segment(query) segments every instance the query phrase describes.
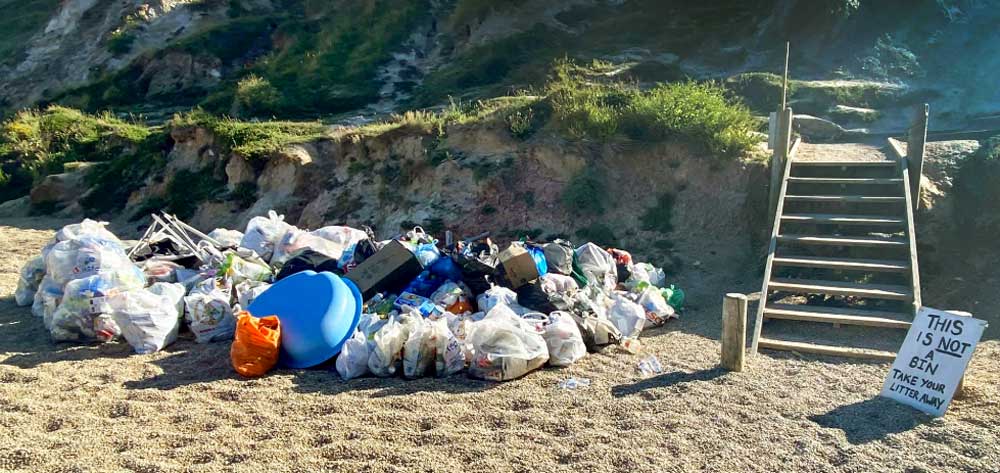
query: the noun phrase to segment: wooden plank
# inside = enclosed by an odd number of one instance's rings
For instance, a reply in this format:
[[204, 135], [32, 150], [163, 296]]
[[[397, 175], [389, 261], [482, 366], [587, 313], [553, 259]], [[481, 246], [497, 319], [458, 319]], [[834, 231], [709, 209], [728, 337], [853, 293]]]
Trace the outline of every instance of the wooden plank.
[[774, 290], [798, 294], [820, 294], [838, 296], [849, 296], [867, 298], [904, 301], [908, 302], [912, 301], [913, 295], [911, 289], [902, 285], [866, 284], [835, 281], [800, 279], [787, 279], [779, 278], [770, 280], [769, 287]]
[[[768, 292], [768, 285], [772, 276], [773, 264], [773, 260], [777, 246], [777, 237], [780, 231], [781, 219], [784, 209], [785, 200], [784, 198], [787, 192], [789, 178], [791, 171], [791, 159], [786, 161], [775, 213], [775, 218], [773, 219], [771, 235], [763, 277], [761, 296], [762, 301], [766, 300]], [[760, 337], [763, 325], [763, 314], [764, 304], [759, 302], [755, 322], [750, 353], [754, 356], [758, 350], [758, 341]]]
[[909, 170], [909, 182], [915, 211], [920, 204], [921, 180], [926, 149], [929, 111], [929, 105], [925, 103], [916, 110], [914, 122], [909, 131], [907, 146], [907, 162]]
[[791, 304], [769, 303], [766, 308], [771, 308], [787, 310], [812, 311], [826, 313], [864, 317], [878, 317], [908, 322], [912, 319], [912, 315], [907, 313], [881, 310], [871, 310], [867, 309], [863, 306], [843, 307], [823, 306], [799, 305]]
[[905, 198], [900, 196], [875, 196], [853, 195], [789, 195], [785, 197], [788, 201], [803, 202], [824, 202], [847, 203], [901, 203], [905, 202]]
[[912, 203], [913, 195], [909, 183], [909, 172], [907, 160], [901, 160], [901, 172], [904, 184], [904, 193], [906, 200], [906, 235], [908, 240], [910, 264], [910, 277], [911, 291], [913, 295], [913, 314], [915, 315], [922, 303], [919, 274], [919, 269], [917, 253], [915, 227], [914, 215], [915, 207]]
[[888, 248], [904, 248], [908, 245], [907, 240], [900, 238], [889, 238], [865, 236], [852, 236], [848, 237], [809, 235], [788, 234], [777, 236], [778, 242], [803, 245], [813, 245], [836, 246]]
[[856, 270], [878, 272], [903, 272], [909, 270], [909, 261], [902, 261], [871, 259], [835, 258], [823, 257], [789, 256], [790, 257], [775, 257], [775, 264], [781, 266], [816, 268], [840, 270]]
[[726, 295], [724, 299], [721, 341], [721, 366], [730, 371], [743, 371], [744, 365], [748, 300], [746, 296], [742, 294], [731, 293]]
[[759, 344], [760, 348], [796, 352], [817, 354], [821, 355], [889, 361], [895, 360], [896, 354], [892, 352], [877, 350], [834, 346], [770, 339], [761, 339]]
[[787, 222], [796, 223], [832, 224], [843, 225], [859, 225], [882, 226], [896, 226], [905, 224], [904, 219], [872, 215], [827, 214], [788, 214], [782, 216], [782, 220]]
[[887, 185], [900, 184], [902, 179], [896, 178], [840, 178], [818, 177], [790, 177], [789, 182], [795, 184], [832, 184], [855, 185]]
[[[911, 324], [907, 321], [896, 318], [883, 317], [868, 315], [852, 315], [837, 313], [827, 310], [832, 308], [788, 305], [768, 305], [765, 309], [765, 317], [768, 318], [823, 323], [867, 326], [900, 329], [908, 329]], [[854, 311], [859, 313], [864, 311]]]
[[897, 162], [890, 160], [866, 161], [825, 161], [803, 160], [799, 160], [797, 161], [793, 161], [793, 165], [799, 167], [892, 167], [897, 166]]

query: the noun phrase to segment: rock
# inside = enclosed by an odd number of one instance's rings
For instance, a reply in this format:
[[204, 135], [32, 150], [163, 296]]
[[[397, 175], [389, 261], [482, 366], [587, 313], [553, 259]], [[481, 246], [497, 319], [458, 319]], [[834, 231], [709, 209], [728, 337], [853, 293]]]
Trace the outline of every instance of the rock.
[[847, 106], [838, 104], [833, 106], [828, 112], [830, 116], [840, 120], [859, 123], [872, 123], [880, 117], [880, 113], [877, 109], [868, 108]]
[[296, 190], [307, 183], [300, 182], [305, 174], [303, 168], [312, 164], [313, 160], [310, 150], [303, 145], [293, 145], [284, 149], [270, 158], [257, 182], [258, 188], [262, 194], [271, 194], [277, 197], [286, 197], [295, 194]]
[[200, 171], [211, 165], [217, 164], [219, 157], [213, 147], [215, 139], [214, 135], [206, 129], [199, 127], [177, 128], [171, 130], [171, 137], [175, 143], [168, 156], [167, 175], [171, 175], [180, 170]]
[[138, 80], [142, 83], [148, 82], [146, 93], [146, 98], [154, 98], [158, 96], [168, 96], [196, 88], [201, 89], [210, 89], [220, 83], [220, 74], [221, 62], [217, 57], [176, 52], [171, 52], [150, 62], [146, 67]]
[[798, 133], [807, 138], [818, 140], [833, 140], [842, 136], [845, 132], [844, 128], [832, 121], [809, 115], [803, 115], [795, 114], [793, 122], [793, 126]]
[[85, 173], [80, 171], [67, 173], [48, 175], [30, 191], [30, 201], [32, 206], [51, 206], [62, 207], [69, 203], [74, 202], [86, 191]]
[[225, 169], [228, 181], [227, 186], [229, 190], [234, 190], [240, 184], [249, 182], [253, 182], [256, 177], [253, 168], [247, 160], [239, 156], [233, 156], [227, 163]]
[[31, 206], [30, 196], [23, 196], [21, 198], [10, 200], [0, 204], [0, 218], [15, 218], [28, 217], [30, 214], [30, 204]]

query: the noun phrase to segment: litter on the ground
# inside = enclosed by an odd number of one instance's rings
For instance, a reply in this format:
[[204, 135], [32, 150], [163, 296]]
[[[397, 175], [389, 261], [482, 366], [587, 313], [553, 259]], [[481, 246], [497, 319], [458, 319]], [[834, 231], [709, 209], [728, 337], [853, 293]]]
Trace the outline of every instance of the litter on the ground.
[[591, 382], [589, 378], [578, 378], [572, 377], [567, 379], [559, 382], [558, 387], [565, 390], [573, 390], [581, 388], [585, 388], [590, 386]]
[[[636, 261], [630, 252], [588, 242], [578, 247], [561, 238], [546, 244], [520, 240], [500, 248], [487, 233], [462, 240], [448, 232], [441, 241], [417, 226], [401, 236], [379, 241], [372, 230], [330, 225], [313, 231], [296, 228], [275, 212], [251, 219], [243, 231], [217, 228], [206, 234], [169, 214], [152, 215], [152, 223], [138, 241], [127, 245], [106, 229], [104, 223], [88, 220], [62, 228], [37, 258], [30, 259], [21, 270], [14, 300], [42, 319], [53, 340], [89, 343], [125, 339], [140, 355], [157, 351], [176, 341], [179, 332], [199, 343], [231, 341], [231, 364], [242, 376], [260, 376], [275, 367], [308, 368], [336, 359], [331, 366], [344, 380], [364, 376], [444, 377], [466, 371], [472, 377], [497, 381], [516, 379], [544, 366], [565, 367], [604, 347], [615, 344], [632, 353], [639, 353], [641, 332], [676, 317], [684, 302], [684, 291], [668, 283], [664, 271], [650, 264]], [[643, 377], [662, 373], [662, 365], [651, 355], [638, 364]], [[588, 386], [590, 380], [570, 378], [559, 384], [564, 390]]]

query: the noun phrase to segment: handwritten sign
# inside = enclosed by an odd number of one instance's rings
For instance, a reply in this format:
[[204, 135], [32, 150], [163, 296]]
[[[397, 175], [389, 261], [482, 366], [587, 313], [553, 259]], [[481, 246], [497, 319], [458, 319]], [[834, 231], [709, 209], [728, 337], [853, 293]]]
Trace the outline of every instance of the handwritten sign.
[[987, 324], [985, 321], [929, 308], [921, 308], [916, 315], [903, 344], [884, 383], [881, 395], [895, 400], [937, 417], [943, 416], [947, 409]]

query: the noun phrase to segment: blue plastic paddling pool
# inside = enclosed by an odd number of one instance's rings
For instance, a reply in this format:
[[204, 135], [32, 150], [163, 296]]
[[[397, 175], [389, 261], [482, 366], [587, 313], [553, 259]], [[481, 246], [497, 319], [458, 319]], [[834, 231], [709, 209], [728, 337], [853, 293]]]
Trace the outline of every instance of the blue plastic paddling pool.
[[336, 356], [340, 351], [345, 341], [352, 336], [359, 322], [363, 301], [360, 291], [351, 281], [328, 272], [316, 273], [312, 271], [304, 271], [278, 281], [253, 301], [246, 310], [257, 317], [276, 315], [281, 323], [281, 346], [280, 365], [291, 368], [306, 368], [318, 365]]

